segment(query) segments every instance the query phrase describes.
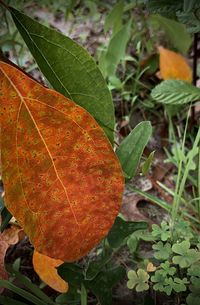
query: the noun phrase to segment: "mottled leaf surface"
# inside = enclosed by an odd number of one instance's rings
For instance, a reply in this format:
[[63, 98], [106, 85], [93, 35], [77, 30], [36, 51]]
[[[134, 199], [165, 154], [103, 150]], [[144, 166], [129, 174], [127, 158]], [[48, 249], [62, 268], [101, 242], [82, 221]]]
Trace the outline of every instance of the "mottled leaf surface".
[[118, 160], [109, 142], [100, 127], [87, 111], [55, 91], [45, 88], [15, 68], [0, 61], [0, 86], [2, 162], [2, 174], [5, 191], [5, 198], [6, 206], [26, 232], [37, 251], [48, 256], [65, 261], [73, 261], [87, 254], [107, 233], [111, 227], [119, 211], [124, 184], [123, 174]]
[[44, 75], [53, 87], [56, 90], [77, 103], [91, 113], [104, 130], [111, 142], [113, 142], [114, 118], [114, 108], [111, 96], [104, 79], [99, 69], [87, 51], [71, 39], [52, 29], [46, 27], [22, 13], [12, 8], [11, 7], [11, 12], [16, 25], [19, 31], [41, 70]]

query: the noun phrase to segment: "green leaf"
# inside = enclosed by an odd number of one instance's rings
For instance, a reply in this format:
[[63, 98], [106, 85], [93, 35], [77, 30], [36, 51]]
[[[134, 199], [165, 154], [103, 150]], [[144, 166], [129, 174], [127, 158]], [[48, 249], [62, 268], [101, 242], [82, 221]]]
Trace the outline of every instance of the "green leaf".
[[150, 22], [152, 22], [157, 25], [162, 29], [163, 29], [167, 37], [171, 43], [173, 47], [177, 49], [180, 53], [186, 54], [192, 42], [192, 38], [191, 37], [188, 33], [186, 29], [185, 25], [182, 24], [174, 20], [169, 19], [160, 15], [152, 15], [150, 18]]
[[130, 20], [127, 24], [122, 27], [111, 39], [109, 43], [107, 51], [105, 57], [105, 62], [107, 74], [107, 76], [114, 76], [118, 65], [120, 62], [125, 56], [126, 47], [131, 35], [131, 26], [132, 20]]
[[163, 241], [168, 241], [166, 240], [170, 239], [171, 235], [170, 229], [168, 224], [164, 221], [162, 221], [159, 227], [157, 224], [153, 224], [152, 227], [152, 235], [157, 238], [162, 240]]
[[187, 279], [188, 278], [182, 278], [184, 279], [177, 278], [175, 277], [174, 279], [173, 288], [175, 292], [180, 293], [178, 292], [186, 291], [187, 289], [186, 284], [188, 284], [189, 283]]
[[67, 293], [61, 294], [56, 298], [56, 303], [65, 305], [68, 304], [75, 304], [73, 305], [77, 304], [80, 304], [80, 293], [78, 291], [77, 287], [72, 287], [74, 286], [70, 285], [69, 290], [68, 289]]
[[3, 207], [3, 208], [1, 212], [2, 222], [1, 221], [0, 232], [2, 233], [8, 225], [11, 218], [12, 218], [12, 214], [8, 211], [6, 207]]
[[190, 249], [190, 242], [187, 240], [185, 240], [180, 243], [177, 243], [172, 246], [172, 248], [173, 252], [179, 254], [179, 255], [173, 257], [173, 259], [172, 259], [174, 264], [178, 264], [181, 268], [186, 268], [191, 266], [191, 265], [199, 260], [200, 260], [200, 253], [196, 251], [198, 250], [192, 249]]
[[148, 158], [147, 158], [142, 166], [142, 173], [145, 177], [147, 175], [150, 169], [151, 165], [152, 164], [155, 152], [156, 151], [152, 151], [149, 155]]
[[83, 283], [84, 279], [83, 270], [79, 265], [70, 263], [64, 263], [58, 267], [58, 274], [67, 282], [73, 286], [80, 287], [81, 287], [81, 283]]
[[98, 258], [94, 261], [90, 262], [88, 268], [87, 268], [85, 276], [86, 280], [92, 280], [101, 272], [103, 267], [111, 260], [111, 253], [108, 253], [104, 256], [100, 256], [102, 257]]
[[152, 98], [161, 103], [169, 105], [180, 105], [185, 104], [196, 101], [200, 98], [200, 89], [186, 82], [179, 80], [165, 80], [158, 85], [152, 90], [151, 94]]
[[14, 22], [41, 70], [54, 89], [63, 94], [90, 112], [91, 114], [101, 126], [104, 130], [111, 142], [113, 142], [114, 118], [114, 108], [110, 93], [99, 69], [87, 51], [71, 39], [52, 29], [46, 27], [11, 7], [11, 12]]
[[149, 277], [148, 273], [144, 270], [142, 269], [138, 269], [137, 272], [137, 274], [134, 270], [130, 270], [128, 273], [128, 279], [127, 286], [129, 289], [133, 289], [135, 286], [135, 288], [137, 292], [141, 292], [149, 289], [148, 281]]
[[166, 16], [175, 17], [175, 13], [182, 8], [183, 4], [183, 0], [175, 0], [177, 1], [171, 0], [159, 0], [161, 1], [155, 0], [146, 0], [147, 4], [147, 8], [149, 9], [151, 13], [158, 13]]
[[103, 305], [111, 305], [112, 303], [112, 289], [119, 281], [123, 279], [126, 273], [124, 268], [122, 266], [119, 266], [105, 270], [98, 274], [98, 275], [93, 281], [85, 282], [85, 286], [92, 291], [97, 298], [100, 304]]
[[195, 4], [196, 0], [184, 0], [184, 4], [183, 8], [185, 12], [190, 12], [193, 8]]
[[114, 34], [121, 28], [122, 24], [122, 20], [124, 4], [124, 2], [123, 0], [121, 1], [117, 1], [113, 8], [107, 16], [105, 20], [104, 27], [104, 31], [105, 33], [108, 32], [109, 29], [112, 28]]
[[186, 300], [187, 304], [190, 305], [199, 305], [200, 303], [200, 295], [197, 295], [193, 293], [191, 293], [187, 296]]
[[169, 243], [163, 244], [160, 240], [159, 242], [151, 247], [155, 250], [157, 251], [154, 253], [154, 257], [159, 260], [163, 261], [168, 259], [172, 253], [171, 245]]
[[107, 239], [109, 243], [112, 248], [117, 248], [121, 246], [124, 241], [124, 239], [130, 235], [135, 231], [138, 230], [142, 230], [147, 229], [148, 226], [147, 223], [143, 222], [138, 222], [126, 221], [121, 218], [122, 217], [117, 217], [114, 224], [109, 232], [107, 236]]
[[153, 283], [157, 283], [153, 285], [154, 290], [157, 291], [163, 292], [166, 278], [165, 275], [164, 276], [161, 270], [158, 270], [158, 272], [157, 270], [153, 276], [151, 276], [151, 280]]
[[191, 265], [190, 269], [189, 267], [188, 270], [187, 274], [190, 276], [195, 276], [200, 278], [200, 264], [198, 263]]
[[118, 148], [117, 147], [116, 153], [121, 163], [124, 172], [128, 178], [125, 180], [130, 180], [135, 174], [142, 154], [145, 147], [152, 133], [152, 130], [151, 123], [147, 121], [146, 121], [139, 123], [131, 132], [122, 142]]
[[169, 275], [173, 276], [176, 272], [176, 268], [175, 267], [171, 267], [169, 261], [167, 261], [165, 262], [160, 264], [160, 267], [163, 269], [159, 271], [161, 272], [162, 270], [162, 274], [165, 278], [168, 274]]
[[189, 33], [198, 33], [200, 30], [200, 26], [199, 13], [200, 3], [197, 2], [199, 1], [195, 1], [196, 3], [195, 7], [193, 11], [186, 12], [178, 11], [176, 14], [178, 18], [179, 21], [185, 24]]
[[127, 243], [127, 245], [129, 249], [130, 252], [132, 253], [136, 252], [139, 240], [138, 239], [134, 234], [134, 233], [128, 238]]

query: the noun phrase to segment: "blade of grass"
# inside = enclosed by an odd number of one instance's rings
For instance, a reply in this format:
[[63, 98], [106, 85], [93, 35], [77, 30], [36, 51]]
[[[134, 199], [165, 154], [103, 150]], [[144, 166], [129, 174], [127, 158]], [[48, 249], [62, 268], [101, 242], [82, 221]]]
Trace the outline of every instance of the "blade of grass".
[[0, 296], [0, 304], [5, 305], [26, 305], [28, 304], [20, 301], [18, 301], [13, 299], [9, 297]]
[[[167, 212], [171, 213], [172, 207], [172, 206], [161, 199], [160, 199], [153, 195], [139, 189], [135, 187], [128, 185], [128, 188], [152, 202], [156, 204], [160, 207], [167, 211]], [[195, 223], [200, 223], [200, 220], [199, 220], [192, 216], [190, 214], [183, 210], [181, 210], [180, 213], [181, 213], [186, 217], [192, 221], [197, 222]]]
[[20, 288], [19, 288], [13, 284], [8, 281], [4, 280], [0, 280], [0, 287], [2, 287], [8, 289], [17, 294], [21, 296], [25, 299], [31, 302], [36, 305], [46, 305], [49, 304], [45, 302], [36, 297], [30, 293]]
[[43, 291], [31, 282], [28, 278], [21, 274], [17, 270], [11, 269], [12, 275], [14, 275], [20, 282], [24, 284], [24, 286], [28, 288], [33, 294], [45, 302], [49, 304], [55, 304]]

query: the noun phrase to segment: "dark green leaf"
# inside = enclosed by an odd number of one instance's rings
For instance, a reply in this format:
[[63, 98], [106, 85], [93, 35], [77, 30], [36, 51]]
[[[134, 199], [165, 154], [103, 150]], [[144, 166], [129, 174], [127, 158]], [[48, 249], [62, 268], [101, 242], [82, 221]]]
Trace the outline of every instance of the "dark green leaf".
[[99, 258], [94, 261], [90, 262], [86, 272], [86, 276], [84, 277], [88, 280], [91, 280], [95, 278], [97, 275], [97, 274], [101, 272], [103, 267], [110, 261], [111, 257], [111, 253], [109, 253], [105, 256], [103, 256]]
[[111, 269], [108, 269], [98, 274], [98, 275], [94, 280], [89, 282], [85, 284], [87, 288], [89, 288], [94, 294], [98, 299], [101, 305], [111, 305], [112, 303], [112, 289], [119, 281], [123, 279], [126, 273], [123, 267], [122, 266], [118, 266]]
[[127, 180], [132, 178], [135, 174], [142, 154], [145, 147], [152, 133], [152, 130], [151, 123], [147, 121], [146, 121], [139, 123], [131, 132], [122, 142], [118, 148], [117, 147], [116, 153], [121, 163], [123, 171], [124, 171], [127, 177], [130, 177]]
[[77, 287], [72, 287], [74, 286], [70, 285], [68, 292], [64, 294], [60, 294], [56, 299], [56, 303], [65, 305], [68, 304], [80, 304], [80, 293], [78, 293], [78, 291]]
[[126, 221], [121, 218], [122, 217], [117, 217], [113, 226], [107, 236], [108, 241], [111, 247], [114, 248], [121, 247], [119, 246], [123, 243], [125, 238], [132, 234], [134, 231], [139, 230], [143, 230], [148, 228], [147, 223], [143, 222], [138, 222]]
[[1, 224], [0, 228], [0, 232], [3, 232], [8, 225], [9, 222], [12, 217], [12, 214], [8, 211], [6, 207], [4, 207], [1, 212], [2, 221]]
[[11, 9], [11, 14], [19, 31], [36, 61], [41, 70], [53, 87], [56, 90], [71, 99], [91, 113], [104, 130], [111, 142], [113, 142], [114, 116], [114, 109], [110, 93], [100, 71], [91, 57], [86, 50], [69, 38], [54, 30], [44, 26], [20, 12], [12, 8]]
[[63, 263], [62, 265], [58, 267], [58, 273], [65, 281], [74, 286], [76, 286], [80, 287], [82, 282], [84, 281], [83, 269], [79, 266], [76, 264], [67, 263]]

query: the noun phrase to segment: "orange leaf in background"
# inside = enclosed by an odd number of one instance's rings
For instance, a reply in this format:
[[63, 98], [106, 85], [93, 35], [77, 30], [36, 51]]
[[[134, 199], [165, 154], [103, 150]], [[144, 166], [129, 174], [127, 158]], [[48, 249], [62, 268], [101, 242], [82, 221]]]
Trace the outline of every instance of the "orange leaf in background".
[[[4, 261], [7, 249], [11, 246], [9, 245], [13, 245], [17, 243], [19, 243], [18, 242], [20, 238], [20, 234], [22, 231], [22, 229], [14, 225], [12, 225], [7, 229], [5, 229], [3, 233], [0, 233], [0, 279], [8, 279], [8, 275], [5, 269]], [[0, 293], [5, 289], [0, 287]], [[0, 219], [0, 225], [1, 223], [1, 217]]]
[[[9, 248], [9, 245], [3, 240], [2, 235], [1, 233], [0, 235], [0, 279], [8, 279], [8, 275], [5, 269], [4, 261], [7, 249]], [[0, 287], [0, 292], [1, 294], [3, 290], [5, 289]]]
[[172, 79], [183, 80], [189, 82], [193, 81], [192, 80], [192, 71], [185, 58], [181, 55], [177, 53], [159, 46], [160, 60], [160, 71], [161, 77], [165, 80]]
[[43, 255], [36, 251], [34, 251], [33, 256], [33, 265], [34, 269], [41, 279], [41, 280], [47, 284], [52, 288], [57, 291], [61, 293], [66, 293], [68, 290], [68, 284], [58, 275], [56, 267], [60, 266], [63, 262], [63, 261], [50, 258], [50, 257]]
[[1, 142], [2, 174], [5, 192], [5, 200], [8, 210], [13, 214], [28, 236], [37, 251], [47, 256], [69, 262], [77, 260], [88, 253], [93, 247], [97, 245], [110, 229], [119, 211], [124, 187], [124, 179], [120, 164], [112, 148], [103, 131], [87, 111], [62, 95], [39, 84], [17, 69], [0, 61]]

